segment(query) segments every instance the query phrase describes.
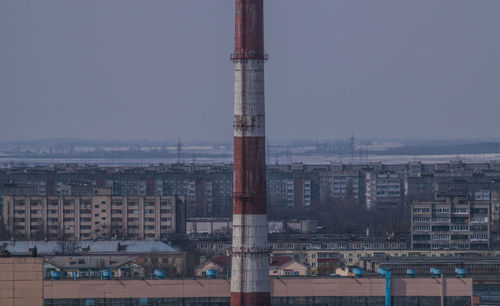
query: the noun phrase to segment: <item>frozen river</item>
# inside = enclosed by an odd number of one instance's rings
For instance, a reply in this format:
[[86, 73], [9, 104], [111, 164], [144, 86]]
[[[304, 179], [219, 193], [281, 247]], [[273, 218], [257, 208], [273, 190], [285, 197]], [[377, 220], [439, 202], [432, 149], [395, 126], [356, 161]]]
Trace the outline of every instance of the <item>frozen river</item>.
[[[325, 155], [319, 155], [309, 156], [305, 155], [295, 156], [272, 156], [268, 158], [267, 164], [287, 164], [291, 162], [302, 162], [305, 164], [325, 164], [341, 162], [345, 164], [366, 164], [372, 162], [381, 162], [387, 164], [407, 163], [411, 161], [420, 161], [424, 163], [445, 163], [454, 160], [460, 160], [464, 162], [481, 162], [500, 161], [500, 154], [491, 153], [489, 154], [456, 154], [434, 155], [373, 155], [354, 158]], [[77, 158], [60, 158], [56, 159], [36, 158], [12, 158], [0, 156], [0, 167], [9, 167], [9, 165], [19, 165], [23, 163], [29, 166], [42, 165], [51, 165], [65, 163], [92, 164], [102, 166], [136, 166], [165, 164], [169, 164], [177, 162], [176, 158], [106, 158], [93, 159]], [[233, 161], [232, 157], [225, 157], [203, 158], [199, 157], [194, 160], [187, 158], [183, 160], [187, 164], [195, 163], [198, 164], [203, 164], [222, 163], [231, 164]]]

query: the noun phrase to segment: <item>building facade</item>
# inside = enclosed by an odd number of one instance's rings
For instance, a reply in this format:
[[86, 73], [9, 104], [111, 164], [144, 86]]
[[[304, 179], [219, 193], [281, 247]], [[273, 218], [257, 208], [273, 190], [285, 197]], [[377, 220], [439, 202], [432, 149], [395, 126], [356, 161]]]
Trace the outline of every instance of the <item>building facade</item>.
[[4, 196], [3, 218], [4, 226], [14, 238], [22, 239], [41, 240], [45, 238], [54, 239], [86, 240], [119, 238], [152, 240], [157, 239], [165, 239], [168, 234], [185, 233], [185, 201], [183, 196], [113, 196], [109, 191], [95, 189], [95, 195], [87, 196]]
[[[342, 199], [358, 200], [367, 207], [380, 208], [397, 205], [404, 199], [423, 201], [433, 200], [437, 194], [451, 191], [459, 193], [475, 193], [478, 199], [485, 199], [491, 192], [500, 191], [500, 162], [480, 163], [465, 163], [453, 161], [448, 163], [436, 164], [427, 164], [416, 162], [404, 164], [388, 164], [376, 163], [353, 165], [338, 163], [316, 165], [297, 163], [278, 165], [267, 165], [267, 203], [272, 212], [289, 209], [313, 207], [321, 202]], [[137, 167], [101, 167], [84, 165], [68, 164], [49, 167], [30, 167], [0, 168], [0, 195], [65, 196], [91, 196], [96, 188], [109, 188], [113, 196], [168, 196], [181, 195], [185, 197], [188, 215], [192, 217], [231, 217], [233, 195], [233, 165], [225, 164], [197, 165], [178, 164]]]
[[370, 171], [365, 174], [365, 202], [368, 209], [376, 208], [395, 207], [399, 206], [403, 198], [403, 190], [402, 177], [397, 173], [385, 172], [387, 173], [375, 172]]
[[411, 245], [413, 249], [462, 249], [481, 250], [490, 248], [491, 228], [491, 202], [486, 200], [469, 200], [465, 197], [452, 197], [450, 196], [433, 201], [417, 202], [412, 203], [411, 220]]

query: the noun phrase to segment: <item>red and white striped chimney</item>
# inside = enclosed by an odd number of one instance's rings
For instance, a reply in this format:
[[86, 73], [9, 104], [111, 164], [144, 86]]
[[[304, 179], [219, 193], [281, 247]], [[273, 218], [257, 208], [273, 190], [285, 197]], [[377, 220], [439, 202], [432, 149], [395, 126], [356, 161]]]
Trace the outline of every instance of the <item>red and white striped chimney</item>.
[[266, 180], [264, 73], [264, 63], [267, 57], [264, 51], [263, 12], [263, 0], [236, 0], [235, 19], [235, 48], [232, 58], [234, 66], [234, 192], [231, 288], [231, 305], [270, 305], [270, 300], [267, 239]]

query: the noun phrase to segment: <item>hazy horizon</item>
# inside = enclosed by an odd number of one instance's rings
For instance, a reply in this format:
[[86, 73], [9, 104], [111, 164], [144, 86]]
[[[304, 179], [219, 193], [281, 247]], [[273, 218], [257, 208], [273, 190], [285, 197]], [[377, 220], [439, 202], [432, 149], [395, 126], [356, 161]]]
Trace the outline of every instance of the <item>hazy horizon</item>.
[[[119, 140], [162, 139], [193, 141], [227, 141], [232, 139], [233, 97], [233, 66], [229, 59], [233, 46], [234, 0], [204, 1], [200, 0], [166, 1], [153, 0], [139, 2], [128, 0], [90, 1], [31, 1], [5, 0], [0, 2], [0, 104], [3, 116], [0, 122], [0, 141], [60, 138]], [[410, 139], [498, 139], [500, 103], [500, 17], [500, 1], [455, 1], [427, 0], [411, 2], [392, 0], [368, 1], [284, 0], [265, 2], [265, 43], [270, 59], [266, 65], [267, 136], [271, 139], [347, 139], [352, 131], [357, 138]]]

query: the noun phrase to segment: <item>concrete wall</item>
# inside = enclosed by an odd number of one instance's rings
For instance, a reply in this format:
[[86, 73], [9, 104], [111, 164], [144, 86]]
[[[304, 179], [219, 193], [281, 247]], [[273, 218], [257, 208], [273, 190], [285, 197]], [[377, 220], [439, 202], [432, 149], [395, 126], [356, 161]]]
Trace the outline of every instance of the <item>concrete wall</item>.
[[23, 306], [28, 306], [43, 305], [42, 266], [42, 258], [0, 258], [0, 305], [5, 306], [12, 306], [16, 305]]
[[[229, 297], [229, 280], [216, 279], [214, 280], [202, 279], [200, 280], [133, 280], [111, 281], [90, 280], [72, 281], [44, 281], [44, 297], [49, 299], [68, 298], [92, 298], [103, 297], [110, 298], [153, 297]], [[359, 279], [349, 278], [284, 278], [271, 280], [271, 295], [275, 297], [299, 297], [314, 296], [318, 297], [337, 296], [385, 296], [385, 280], [381, 278], [363, 278]], [[408, 278], [395, 278], [392, 282], [392, 296], [431, 296], [440, 297], [442, 288], [441, 279], [423, 278], [412, 279]], [[472, 279], [446, 278], [444, 285], [444, 295], [449, 297], [458, 296], [472, 296]]]

